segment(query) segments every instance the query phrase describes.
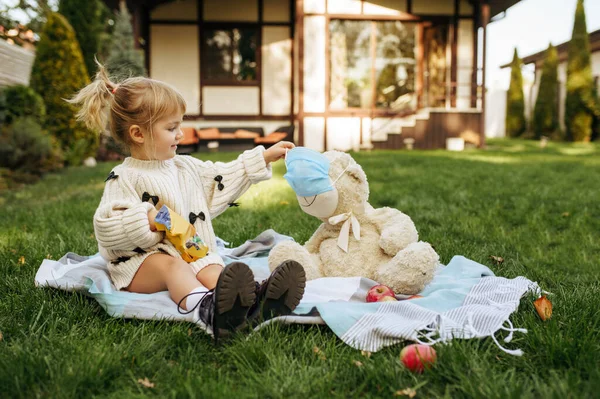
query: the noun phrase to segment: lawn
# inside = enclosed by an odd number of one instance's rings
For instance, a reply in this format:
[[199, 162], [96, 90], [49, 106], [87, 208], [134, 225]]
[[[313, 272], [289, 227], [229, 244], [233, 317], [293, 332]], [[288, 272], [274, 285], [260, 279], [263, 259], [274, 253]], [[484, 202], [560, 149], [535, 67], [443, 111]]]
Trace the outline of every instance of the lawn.
[[[372, 205], [396, 207], [412, 217], [423, 239], [433, 244], [445, 264], [457, 253], [489, 266], [497, 275], [508, 277], [525, 276], [552, 292], [553, 318], [543, 323], [533, 309], [531, 298], [525, 298], [511, 320], [517, 327], [528, 328], [529, 334], [518, 334], [507, 347], [523, 349], [525, 356], [515, 357], [501, 352], [489, 338], [481, 340], [457, 340], [448, 345], [436, 345], [439, 360], [435, 368], [420, 375], [411, 374], [399, 363], [400, 344], [367, 357], [342, 343], [326, 326], [271, 326], [257, 333], [214, 348], [209, 337], [192, 324], [110, 318], [95, 301], [80, 294], [33, 287], [34, 274], [44, 258], [57, 259], [69, 251], [87, 255], [97, 252], [91, 219], [100, 199], [105, 178], [115, 164], [101, 164], [94, 168], [72, 168], [47, 176], [35, 185], [0, 194], [0, 360], [0, 397], [276, 397], [393, 397], [398, 390], [417, 386], [417, 397], [597, 397], [600, 386], [600, 144], [552, 144], [541, 150], [535, 142], [491, 140], [487, 149], [452, 153], [444, 151], [364, 152], [353, 154], [369, 177]], [[236, 246], [270, 227], [303, 243], [321, 222], [301, 212], [291, 190], [283, 178], [284, 166], [281, 161], [275, 166], [273, 179], [253, 187], [239, 200], [240, 208], [231, 208], [213, 222], [218, 235]], [[232, 160], [237, 154], [223, 153], [201, 156], [213, 160]], [[504, 263], [494, 262], [489, 256], [503, 257]]]

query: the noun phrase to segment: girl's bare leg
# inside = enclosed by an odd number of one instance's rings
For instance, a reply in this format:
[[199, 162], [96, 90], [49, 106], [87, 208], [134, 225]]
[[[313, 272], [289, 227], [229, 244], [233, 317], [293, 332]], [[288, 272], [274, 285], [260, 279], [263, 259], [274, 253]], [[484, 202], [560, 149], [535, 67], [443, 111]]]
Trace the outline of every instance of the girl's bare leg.
[[218, 264], [211, 264], [206, 266], [202, 269], [196, 274], [196, 278], [201, 284], [209, 289], [213, 289], [216, 285], [219, 277], [224, 268]]
[[[146, 258], [136, 273], [131, 283], [125, 290], [138, 293], [153, 293], [168, 290], [171, 298], [175, 303], [179, 303], [182, 299], [194, 289], [203, 285], [207, 287], [201, 280], [197, 280], [189, 264], [182, 260], [165, 254], [153, 254]], [[187, 310], [185, 300], [181, 307]], [[203, 271], [207, 268], [215, 265], [208, 265]], [[211, 282], [210, 278], [207, 282]], [[214, 283], [216, 286], [216, 279]]]

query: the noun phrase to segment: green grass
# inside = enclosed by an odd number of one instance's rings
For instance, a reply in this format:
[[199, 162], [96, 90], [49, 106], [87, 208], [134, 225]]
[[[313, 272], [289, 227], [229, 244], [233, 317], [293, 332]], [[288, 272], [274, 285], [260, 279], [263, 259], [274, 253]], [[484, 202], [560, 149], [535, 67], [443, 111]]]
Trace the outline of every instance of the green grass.
[[[412, 216], [423, 240], [433, 243], [445, 264], [458, 253], [492, 268], [496, 274], [510, 278], [522, 275], [536, 281], [552, 294], [553, 319], [542, 323], [533, 309], [531, 298], [525, 298], [512, 318], [516, 326], [529, 329], [528, 335], [518, 334], [509, 347], [523, 349], [524, 357], [514, 357], [501, 352], [490, 339], [457, 341], [436, 347], [439, 360], [435, 368], [421, 375], [413, 375], [401, 366], [398, 356], [402, 345], [387, 348], [368, 358], [344, 344], [325, 326], [273, 326], [215, 349], [207, 335], [191, 324], [110, 318], [95, 301], [80, 294], [35, 288], [32, 280], [44, 257], [57, 259], [70, 250], [84, 255], [97, 252], [91, 220], [104, 186], [103, 180], [115, 164], [101, 164], [94, 169], [70, 168], [23, 189], [0, 193], [0, 397], [291, 397], [392, 397], [397, 390], [418, 386], [418, 397], [574, 397], [596, 397], [600, 388], [600, 145], [551, 144], [542, 151], [535, 142], [491, 140], [486, 151], [378, 152], [352, 154], [369, 176], [372, 205], [395, 207]], [[283, 179], [284, 167], [280, 161], [275, 167], [274, 179], [255, 186], [239, 200], [241, 207], [231, 208], [213, 222], [218, 235], [236, 245], [270, 227], [303, 243], [320, 223], [299, 210], [293, 194]], [[223, 153], [206, 156], [213, 160], [232, 160], [236, 154]], [[148, 377], [155, 387], [147, 388], [137, 381]], [[497, 266], [489, 256], [501, 256], [506, 260]], [[312, 350], [318, 346], [325, 358]]]

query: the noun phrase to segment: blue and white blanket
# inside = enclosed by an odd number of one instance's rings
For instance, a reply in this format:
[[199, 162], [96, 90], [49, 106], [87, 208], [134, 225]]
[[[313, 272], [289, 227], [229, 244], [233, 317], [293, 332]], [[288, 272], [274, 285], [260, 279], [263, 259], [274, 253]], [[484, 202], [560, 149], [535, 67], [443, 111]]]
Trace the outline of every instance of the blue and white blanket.
[[[527, 332], [523, 329], [513, 328], [509, 318], [518, 307], [521, 298], [528, 293], [540, 294], [540, 290], [537, 284], [523, 277], [508, 279], [495, 276], [489, 268], [461, 256], [454, 256], [447, 266], [439, 268], [433, 280], [421, 294], [422, 298], [393, 302], [365, 303], [367, 291], [377, 283], [369, 279], [357, 277], [341, 278], [324, 278], [308, 281], [304, 296], [294, 315], [276, 318], [260, 325], [257, 329], [271, 322], [310, 324], [325, 324], [344, 342], [357, 349], [374, 352], [384, 347], [407, 340], [429, 344], [448, 341], [455, 338], [480, 338], [490, 336], [501, 349], [510, 354], [521, 355], [522, 351], [504, 349], [494, 336], [501, 330], [509, 332], [504, 341], [509, 343], [514, 332]], [[166, 291], [153, 294], [138, 294], [116, 290], [110, 280], [105, 260], [98, 255], [84, 256], [68, 253], [58, 261], [44, 260], [35, 277], [35, 285], [42, 287], [47, 286], [69, 291], [79, 291], [94, 298], [113, 317], [148, 319], [167, 319], [194, 322], [211, 334], [211, 332], [194, 314], [181, 315]], [[276, 243], [290, 238], [268, 230], [237, 248], [224, 248], [225, 241], [219, 240], [219, 250], [226, 263], [242, 259], [253, 271], [258, 282], [269, 276], [266, 254]]]

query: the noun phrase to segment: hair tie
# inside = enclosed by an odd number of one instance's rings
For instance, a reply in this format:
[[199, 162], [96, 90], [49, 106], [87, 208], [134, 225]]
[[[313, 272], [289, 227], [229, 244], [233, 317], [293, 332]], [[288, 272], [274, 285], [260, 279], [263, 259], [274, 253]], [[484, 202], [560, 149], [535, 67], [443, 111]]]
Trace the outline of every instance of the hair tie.
[[114, 85], [116, 86], [111, 90], [113, 91], [111, 91], [113, 95], [114, 95], [118, 87], [118, 85]]

